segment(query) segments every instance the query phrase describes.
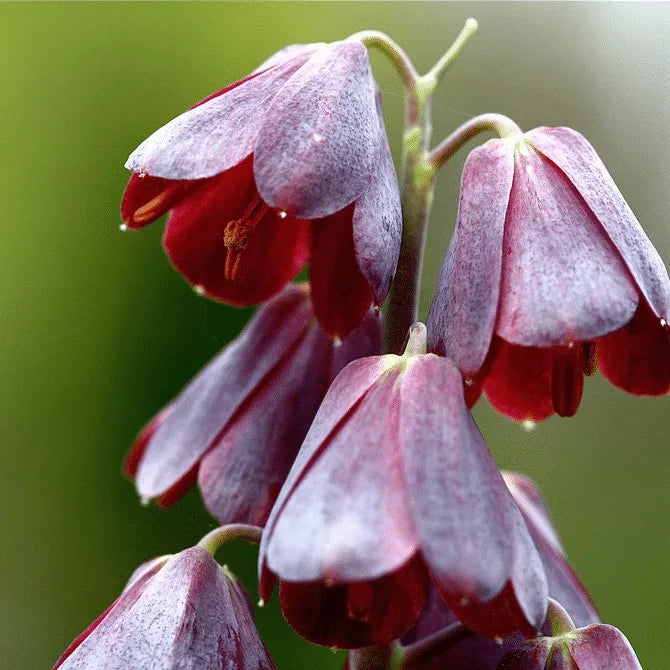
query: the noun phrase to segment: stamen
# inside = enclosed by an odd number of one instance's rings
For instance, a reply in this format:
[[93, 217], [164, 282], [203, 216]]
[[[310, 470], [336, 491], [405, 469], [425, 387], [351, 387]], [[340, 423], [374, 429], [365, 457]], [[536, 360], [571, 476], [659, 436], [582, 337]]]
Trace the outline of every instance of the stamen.
[[134, 223], [140, 224], [149, 221], [155, 217], [155, 212], [161, 205], [163, 203], [170, 193], [170, 189], [167, 189], [156, 196], [148, 202], [135, 210], [132, 217]]
[[593, 376], [596, 372], [598, 368], [597, 350], [594, 342], [584, 342], [582, 346], [584, 353], [584, 374], [587, 376]]
[[554, 352], [551, 385], [553, 407], [558, 416], [569, 417], [575, 414], [580, 403], [582, 395], [585, 364], [584, 357], [584, 348], [580, 346], [555, 347]]
[[228, 222], [225, 227], [223, 237], [227, 252], [224, 267], [224, 276], [229, 281], [241, 281], [246, 276], [248, 269], [245, 265], [243, 257], [248, 244], [249, 238], [255, 228], [270, 208], [256, 194], [240, 218]]

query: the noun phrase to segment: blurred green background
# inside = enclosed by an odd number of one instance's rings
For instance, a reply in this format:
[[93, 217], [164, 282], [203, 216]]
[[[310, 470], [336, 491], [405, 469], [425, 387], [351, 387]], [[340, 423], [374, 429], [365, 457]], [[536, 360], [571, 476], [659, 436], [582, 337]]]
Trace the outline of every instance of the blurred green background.
[[[443, 4], [439, 3], [245, 4], [0, 4], [0, 183], [2, 210], [0, 221], [0, 435], [3, 465], [0, 480], [0, 663], [5, 668], [48, 668], [73, 637], [113, 599], [138, 562], [194, 544], [213, 525], [195, 492], [167, 512], [139, 506], [132, 486], [120, 474], [120, 462], [136, 431], [216, 352], [237, 333], [249, 314], [198, 299], [168, 264], [160, 248], [161, 223], [138, 233], [119, 233], [118, 203], [128, 175], [122, 167], [127, 155], [146, 135], [200, 98], [245, 74], [287, 43], [338, 39], [364, 28], [384, 29], [407, 49], [421, 71], [427, 69], [447, 47], [469, 14], [479, 19], [480, 29], [439, 90], [434, 107], [435, 140], [476, 113], [499, 110], [525, 127], [565, 124], [579, 129], [592, 141], [664, 258], [670, 260], [669, 178], [670, 4]], [[580, 413], [572, 420], [551, 419], [531, 433], [495, 415], [483, 400], [475, 415], [501, 467], [525, 471], [542, 486], [572, 562], [591, 590], [605, 620], [625, 630], [646, 669], [667, 667], [667, 631], [670, 624], [668, 485], [670, 474], [668, 399], [646, 400], [624, 395], [597, 378], [588, 382]], [[281, 621], [275, 601], [258, 614], [259, 626], [281, 670], [340, 667], [343, 656], [305, 644]], [[440, 177], [430, 232], [422, 307], [424, 317], [455, 217], [459, 174], [466, 153], [461, 151]], [[403, 98], [396, 75], [376, 53], [372, 60], [383, 94], [389, 134], [397, 158]], [[240, 545], [220, 553], [254, 590], [255, 551]]]

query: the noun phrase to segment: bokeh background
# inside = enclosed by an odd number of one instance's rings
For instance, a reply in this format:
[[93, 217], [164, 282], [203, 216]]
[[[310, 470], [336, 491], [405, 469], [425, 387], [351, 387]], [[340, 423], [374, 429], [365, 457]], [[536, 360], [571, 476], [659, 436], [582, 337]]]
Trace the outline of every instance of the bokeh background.
[[[437, 93], [434, 111], [435, 140], [476, 113], [499, 110], [526, 127], [565, 124], [579, 129], [592, 141], [666, 262], [670, 258], [669, 209], [670, 4], [345, 3], [339, 4], [0, 4], [0, 439], [2, 462], [0, 485], [0, 664], [7, 668], [48, 668], [73, 637], [115, 597], [135, 565], [149, 557], [179, 550], [197, 541], [213, 524], [194, 491], [168, 512], [140, 506], [131, 485], [120, 474], [120, 462], [135, 433], [204, 363], [239, 331], [249, 314], [199, 299], [169, 266], [160, 249], [161, 222], [139, 233], [120, 233], [118, 206], [127, 175], [122, 166], [128, 154], [144, 137], [198, 99], [245, 74], [287, 43], [338, 39], [364, 28], [384, 29], [405, 47], [421, 70], [427, 69], [450, 43], [469, 14], [479, 19], [480, 29]], [[667, 667], [670, 618], [668, 491], [670, 472], [668, 400], [630, 398], [598, 378], [588, 381], [582, 406], [574, 420], [551, 419], [530, 432], [495, 415], [483, 400], [474, 414], [501, 467], [528, 472], [544, 490], [572, 562], [591, 590], [605, 620], [625, 630], [646, 669]], [[303, 643], [281, 619], [275, 601], [258, 613], [259, 626], [281, 670], [341, 667], [342, 655]], [[461, 152], [440, 176], [430, 232], [422, 304], [424, 317], [455, 217], [459, 175], [466, 152]], [[383, 93], [388, 129], [397, 158], [403, 97], [394, 71], [375, 53], [372, 61]], [[219, 555], [254, 588], [255, 552], [248, 546], [232, 546]]]

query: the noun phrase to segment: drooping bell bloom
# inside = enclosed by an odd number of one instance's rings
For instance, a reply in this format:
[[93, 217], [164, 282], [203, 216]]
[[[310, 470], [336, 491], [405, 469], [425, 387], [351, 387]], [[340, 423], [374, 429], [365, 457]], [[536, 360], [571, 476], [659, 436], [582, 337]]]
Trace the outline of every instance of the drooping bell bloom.
[[[549, 596], [561, 604], [578, 627], [582, 627], [599, 622], [599, 618], [588, 593], [564, 556], [558, 536], [539, 492], [531, 480], [518, 473], [503, 472], [502, 475], [522, 515], [535, 544], [547, 576]], [[419, 665], [413, 666], [417, 670], [473, 670], [495, 670], [503, 657], [518, 648], [524, 640], [523, 634], [516, 634], [505, 639], [502, 643], [480, 635], [470, 635], [430, 657]], [[431, 590], [426, 605], [413, 628], [401, 639], [404, 645], [416, 643], [458, 622], [458, 618], [447, 606], [435, 588]], [[545, 635], [551, 635], [551, 627], [545, 622], [542, 630]]]
[[416, 326], [405, 356], [386, 355], [354, 361], [341, 372], [327, 393], [265, 527], [259, 558], [262, 598], [269, 597], [276, 576], [280, 579], [280, 598], [285, 618], [303, 637], [320, 644], [349, 648], [389, 643], [408, 630], [424, 606], [429, 577], [447, 603], [470, 628], [489, 636], [506, 636], [520, 629], [532, 636], [543, 622], [548, 590], [541, 562], [520, 514], [464, 402], [462, 379], [449, 360], [419, 351]]
[[178, 668], [186, 670], [271, 670], [275, 667], [256, 631], [250, 602], [244, 587], [222, 569], [205, 549], [196, 546], [172, 556], [151, 561], [137, 570], [118, 599], [70, 645], [54, 666], [63, 670], [128, 670], [147, 670], [151, 668]]
[[470, 402], [477, 399], [480, 388], [499, 411], [517, 420], [543, 420], [555, 412], [565, 417], [575, 413], [581, 399], [584, 375], [593, 373], [597, 367], [616, 386], [638, 395], [664, 395], [670, 391], [670, 282], [664, 264], [591, 145], [572, 129], [540, 127], [523, 135], [490, 141], [470, 152], [463, 171], [457, 227], [439, 278], [438, 290], [428, 320], [430, 349], [450, 357], [461, 371], [469, 388]]
[[326, 333], [343, 337], [361, 322], [372, 303], [381, 304], [390, 287], [399, 253], [401, 220], [397, 181], [366, 48], [357, 40], [348, 40], [329, 44], [294, 45], [276, 54], [251, 75], [212, 95], [156, 131], [133, 152], [125, 165], [134, 172], [124, 194], [121, 210], [127, 228], [140, 228], [172, 209], [164, 234], [164, 248], [175, 267], [203, 294], [231, 305], [259, 304], [281, 289], [309, 259], [315, 313]]
[[257, 312], [240, 335], [209, 363], [182, 392], [139, 435], [127, 458], [126, 471], [134, 480], [139, 494], [145, 499], [156, 498], [159, 506], [167, 506], [179, 499], [197, 479], [206, 507], [222, 523], [238, 522], [263, 525], [330, 382], [345, 365], [356, 358], [378, 353], [381, 345], [380, 317], [371, 309], [362, 324], [338, 344], [324, 334], [314, 320], [308, 285], [292, 285], [286, 287]]
[[642, 670], [635, 653], [625, 636], [615, 627], [604, 624], [594, 624], [583, 628], [574, 629], [562, 634], [526, 641], [515, 650], [507, 654], [497, 666], [497, 670]]

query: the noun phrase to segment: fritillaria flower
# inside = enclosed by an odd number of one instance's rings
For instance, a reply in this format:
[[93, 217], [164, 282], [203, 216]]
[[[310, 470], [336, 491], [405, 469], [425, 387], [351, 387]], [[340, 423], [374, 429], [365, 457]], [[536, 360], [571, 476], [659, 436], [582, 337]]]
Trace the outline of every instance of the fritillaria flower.
[[134, 172], [125, 191], [121, 210], [127, 228], [140, 228], [171, 209], [163, 244], [174, 266], [203, 294], [235, 306], [261, 303], [282, 288], [309, 259], [315, 314], [326, 332], [342, 337], [361, 322], [372, 303], [380, 304], [388, 293], [399, 253], [401, 222], [398, 186], [366, 48], [356, 39], [326, 44], [295, 45], [276, 54], [251, 75], [208, 97], [155, 132], [134, 151], [125, 165]]
[[594, 624], [576, 629], [568, 614], [558, 605], [552, 601], [549, 607], [548, 619], [551, 624], [552, 631], [550, 635], [523, 642], [517, 649], [506, 654], [497, 666], [498, 670], [642, 670], [639, 662], [630, 644], [624, 635], [615, 627], [604, 624]]
[[461, 376], [448, 359], [425, 353], [425, 329], [415, 326], [405, 356], [386, 355], [354, 361], [339, 374], [324, 399], [266, 525], [260, 550], [261, 596], [268, 598], [275, 578], [280, 578], [280, 597], [284, 615], [302, 636], [317, 643], [349, 648], [388, 643], [407, 631], [423, 608], [430, 577], [447, 604], [468, 627], [487, 636], [507, 636], [519, 629], [533, 636], [544, 620], [547, 592], [544, 571], [526, 526], [465, 404]]
[[[519, 473], [503, 472], [502, 475], [524, 519], [535, 544], [547, 576], [550, 597], [560, 602], [576, 625], [581, 627], [600, 622], [589, 595], [565, 557], [555, 529], [539, 492], [531, 480]], [[425, 661], [413, 666], [417, 670], [440, 670], [445, 667], [451, 670], [495, 670], [502, 657], [518, 648], [524, 641], [523, 635], [517, 634], [498, 642], [481, 635], [468, 635], [445, 646], [444, 650], [425, 657]], [[457, 623], [458, 619], [433, 588], [429, 594], [426, 606], [411, 631], [403, 637], [403, 645], [419, 642]], [[542, 630], [546, 635], [551, 635], [551, 627], [546, 621]]]
[[571, 129], [541, 127], [522, 135], [489, 141], [468, 155], [462, 178], [457, 228], [444, 264], [428, 322], [431, 349], [451, 357], [465, 377], [471, 401], [476, 400], [480, 387], [497, 410], [517, 420], [543, 420], [555, 412], [565, 417], [575, 413], [581, 399], [584, 375], [593, 373], [597, 366], [614, 385], [638, 395], [662, 395], [670, 392], [670, 284], [666, 268], [593, 148], [581, 135]]
[[239, 582], [226, 573], [205, 549], [196, 546], [169, 557], [154, 560], [142, 566], [134, 573], [125, 589], [116, 601], [71, 644], [54, 666], [63, 670], [147, 670], [151, 668], [195, 670], [272, 670], [274, 665], [256, 631], [248, 595]]
[[240, 335], [209, 363], [183, 391], [139, 435], [126, 460], [126, 472], [134, 478], [139, 495], [146, 499], [157, 498], [158, 505], [167, 506], [178, 500], [197, 479], [207, 508], [221, 523], [238, 522], [263, 525], [330, 382], [350, 360], [380, 352], [380, 317], [371, 309], [363, 323], [340, 343], [335, 343], [321, 331], [314, 319], [308, 285], [288, 285], [259, 310]]

